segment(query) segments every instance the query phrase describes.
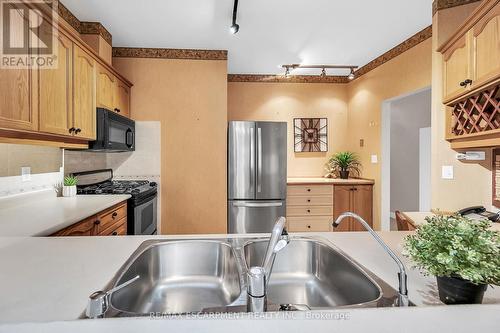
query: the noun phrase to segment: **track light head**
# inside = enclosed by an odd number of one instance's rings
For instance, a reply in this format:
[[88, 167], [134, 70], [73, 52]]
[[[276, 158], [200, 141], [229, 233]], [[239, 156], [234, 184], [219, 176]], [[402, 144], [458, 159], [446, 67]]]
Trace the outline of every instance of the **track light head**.
[[348, 79], [350, 80], [354, 80], [355, 77], [355, 73], [353, 68], [351, 68], [351, 71], [349, 75], [348, 74]]
[[230, 30], [231, 33], [234, 34], [238, 33], [240, 27], [239, 26], [237, 23], [233, 23], [235, 24], [231, 25]]
[[327, 75], [326, 70], [324, 67], [321, 72], [320, 77], [325, 78]]
[[285, 72], [284, 76], [285, 78], [289, 78], [290, 76], [290, 69], [289, 67], [285, 67]]

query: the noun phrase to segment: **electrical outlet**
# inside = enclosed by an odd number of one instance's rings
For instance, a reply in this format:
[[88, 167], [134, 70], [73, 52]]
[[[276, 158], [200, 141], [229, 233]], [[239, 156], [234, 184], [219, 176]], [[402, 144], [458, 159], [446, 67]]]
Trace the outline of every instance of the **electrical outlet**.
[[378, 162], [378, 155], [371, 155], [371, 163], [373, 164], [377, 164]]
[[454, 179], [454, 170], [453, 166], [442, 166], [442, 179]]
[[22, 180], [23, 182], [32, 180], [31, 179], [31, 168], [29, 167], [21, 167], [21, 174]]

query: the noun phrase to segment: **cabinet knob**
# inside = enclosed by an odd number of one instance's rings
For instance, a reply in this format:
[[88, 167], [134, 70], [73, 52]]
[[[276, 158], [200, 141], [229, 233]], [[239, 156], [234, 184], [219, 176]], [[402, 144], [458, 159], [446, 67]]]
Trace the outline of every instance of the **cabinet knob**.
[[311, 199], [307, 199], [307, 202], [311, 202]]
[[312, 211], [309, 209], [306, 211], [309, 213]]
[[311, 189], [309, 188], [306, 190], [309, 192], [311, 192]]
[[73, 127], [72, 126], [69, 130], [69, 133], [72, 134], [76, 129]]
[[100, 225], [101, 221], [99, 220], [97, 220], [93, 223], [96, 225]]
[[306, 226], [308, 227], [306, 228], [311, 229], [311, 226], [309, 225]]
[[119, 234], [115, 231], [111, 234], [114, 236], [118, 235]]
[[116, 213], [118, 212], [113, 212], [112, 217], [114, 220], [118, 214]]
[[113, 110], [118, 113], [122, 112], [119, 110], [121, 109], [116, 108]]
[[466, 79], [466, 80], [460, 83], [461, 88], [462, 87], [466, 87], [468, 85], [473, 83], [474, 82], [470, 79]]
[[78, 127], [74, 132], [76, 133], [74, 134], [79, 134], [81, 131], [80, 127], [79, 129]]

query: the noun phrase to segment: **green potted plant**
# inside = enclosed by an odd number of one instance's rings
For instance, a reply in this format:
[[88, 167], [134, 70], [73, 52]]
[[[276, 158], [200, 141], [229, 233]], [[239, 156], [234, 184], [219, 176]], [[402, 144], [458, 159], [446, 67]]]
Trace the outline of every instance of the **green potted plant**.
[[478, 221], [458, 216], [442, 216], [426, 217], [426, 223], [418, 227], [415, 234], [406, 237], [404, 247], [406, 256], [412, 259], [417, 268], [421, 269], [424, 274], [436, 276], [440, 300], [446, 304], [480, 304], [488, 285], [500, 285], [500, 233], [490, 229], [491, 222], [487, 220]]
[[343, 179], [348, 179], [350, 174], [354, 174], [358, 177], [361, 173], [361, 164], [357, 155], [352, 152], [347, 151], [345, 152], [339, 152], [330, 157], [330, 158], [326, 165], [326, 168], [330, 175], [336, 175]]
[[63, 197], [72, 197], [76, 196], [77, 191], [76, 186], [78, 182], [77, 178], [73, 176], [68, 176], [64, 178], [63, 190], [62, 191]]

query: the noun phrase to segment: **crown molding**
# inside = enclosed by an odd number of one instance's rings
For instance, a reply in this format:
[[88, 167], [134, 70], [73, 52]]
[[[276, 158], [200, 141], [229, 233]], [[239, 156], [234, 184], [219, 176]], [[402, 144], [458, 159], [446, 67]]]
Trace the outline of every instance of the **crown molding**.
[[468, 4], [480, 1], [482, 0], [434, 0], [432, 6], [432, 12], [433, 16], [440, 10], [454, 7]]
[[87, 34], [100, 35], [108, 44], [112, 46], [112, 36], [109, 32], [101, 23], [97, 22], [80, 22], [80, 34]]
[[109, 32], [101, 23], [97, 22], [82, 22], [66, 7], [59, 0], [58, 7], [58, 11], [59, 17], [65, 21], [79, 33], [82, 34], [96, 34], [100, 36], [108, 43], [112, 46], [112, 36]]
[[113, 47], [113, 57], [136, 58], [150, 58], [173, 59], [200, 60], [227, 60], [228, 50], [211, 50], [189, 49], [178, 49], [156, 48], [140, 48], [118, 47]]
[[389, 61], [395, 58], [414, 47], [428, 39], [432, 37], [432, 25], [431, 25], [412, 36], [400, 44], [378, 57], [367, 64], [363, 66], [355, 72], [355, 80]]
[[344, 84], [349, 82], [348, 78], [344, 76], [325, 76], [325, 77], [309, 75], [292, 75], [287, 78], [282, 75], [262, 74], [228, 74], [228, 82], [248, 82], [271, 83], [329, 83]]

